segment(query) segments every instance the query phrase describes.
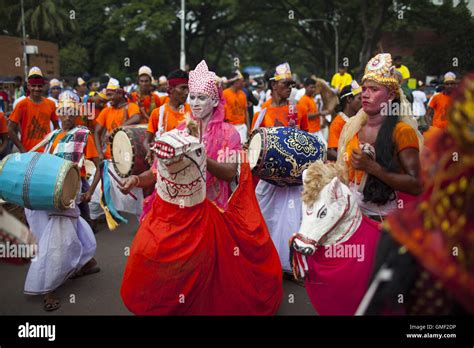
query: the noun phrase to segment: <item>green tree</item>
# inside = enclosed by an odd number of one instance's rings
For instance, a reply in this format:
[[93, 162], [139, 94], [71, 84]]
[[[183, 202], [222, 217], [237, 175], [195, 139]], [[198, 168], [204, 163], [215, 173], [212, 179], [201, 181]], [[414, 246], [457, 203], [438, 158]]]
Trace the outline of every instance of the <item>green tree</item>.
[[59, 52], [60, 58], [60, 74], [63, 76], [82, 76], [85, 71], [87, 71], [89, 64], [89, 57], [87, 49], [76, 44], [72, 43], [65, 47], [61, 48]]
[[[46, 40], [56, 40], [68, 30], [74, 31], [77, 28], [74, 21], [70, 19], [70, 15], [66, 9], [63, 1], [45, 0], [27, 0], [25, 3], [25, 10], [24, 14], [25, 18], [25, 26], [28, 33], [34, 38]], [[21, 31], [21, 14], [18, 18], [17, 31], [19, 34]]]

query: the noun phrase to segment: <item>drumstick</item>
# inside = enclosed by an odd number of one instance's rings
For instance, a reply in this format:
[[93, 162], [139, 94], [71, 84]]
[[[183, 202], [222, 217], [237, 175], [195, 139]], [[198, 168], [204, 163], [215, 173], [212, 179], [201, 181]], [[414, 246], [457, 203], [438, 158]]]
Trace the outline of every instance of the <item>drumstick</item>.
[[[111, 168], [108, 168], [108, 171], [111, 176], [119, 185], [123, 187], [123, 183], [121, 182], [119, 178], [117, 178], [115, 174], [109, 169]], [[136, 196], [131, 192], [128, 192], [128, 193], [133, 199], [138, 200]]]

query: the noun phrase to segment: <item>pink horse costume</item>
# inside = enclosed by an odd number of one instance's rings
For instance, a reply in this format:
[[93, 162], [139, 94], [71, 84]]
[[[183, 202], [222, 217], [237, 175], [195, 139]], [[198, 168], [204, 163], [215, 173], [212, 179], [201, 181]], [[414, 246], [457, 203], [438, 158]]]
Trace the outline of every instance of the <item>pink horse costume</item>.
[[376, 223], [362, 215], [359, 207], [349, 188], [336, 176], [339, 169], [333, 164], [325, 165], [319, 160], [303, 172], [304, 189], [303, 194], [303, 217], [300, 231], [290, 239], [290, 253], [295, 277], [305, 276], [305, 286], [313, 306], [320, 315], [354, 315], [367, 289], [374, 264], [375, 253], [380, 233]]

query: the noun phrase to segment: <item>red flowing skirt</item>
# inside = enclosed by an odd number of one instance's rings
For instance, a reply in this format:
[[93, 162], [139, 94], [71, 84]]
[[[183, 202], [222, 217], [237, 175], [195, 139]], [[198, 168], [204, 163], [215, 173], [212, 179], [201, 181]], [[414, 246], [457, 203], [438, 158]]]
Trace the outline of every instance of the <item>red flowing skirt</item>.
[[207, 199], [199, 205], [182, 208], [164, 201], [157, 195], [150, 210], [144, 219], [132, 244], [130, 255], [127, 262], [121, 290], [122, 299], [129, 310], [138, 315], [267, 315], [276, 314], [282, 299], [282, 271], [280, 261], [259, 208], [254, 192], [248, 162], [241, 165], [241, 173], [239, 186], [230, 198], [228, 209], [224, 212]]

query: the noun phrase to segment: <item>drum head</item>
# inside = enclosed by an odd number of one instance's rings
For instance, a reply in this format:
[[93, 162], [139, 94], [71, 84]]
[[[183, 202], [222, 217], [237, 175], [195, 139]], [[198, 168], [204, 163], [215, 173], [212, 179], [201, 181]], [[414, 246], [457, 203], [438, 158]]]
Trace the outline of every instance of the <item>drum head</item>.
[[255, 133], [252, 138], [249, 145], [248, 152], [248, 157], [249, 161], [250, 169], [254, 169], [257, 164], [258, 160], [260, 156], [262, 143], [262, 138], [260, 133]]
[[96, 169], [95, 164], [91, 161], [86, 159], [84, 162], [84, 165], [86, 173], [86, 178], [87, 180], [92, 176], [95, 174]]
[[126, 132], [119, 130], [114, 136], [112, 146], [112, 156], [115, 167], [118, 173], [125, 176], [128, 175], [132, 168], [133, 164], [133, 158], [134, 156], [131, 142]]
[[76, 166], [71, 166], [66, 175], [63, 182], [62, 192], [61, 199], [61, 204], [63, 208], [68, 207], [71, 203], [71, 201], [76, 199], [76, 196], [78, 192], [80, 184], [80, 172]]

